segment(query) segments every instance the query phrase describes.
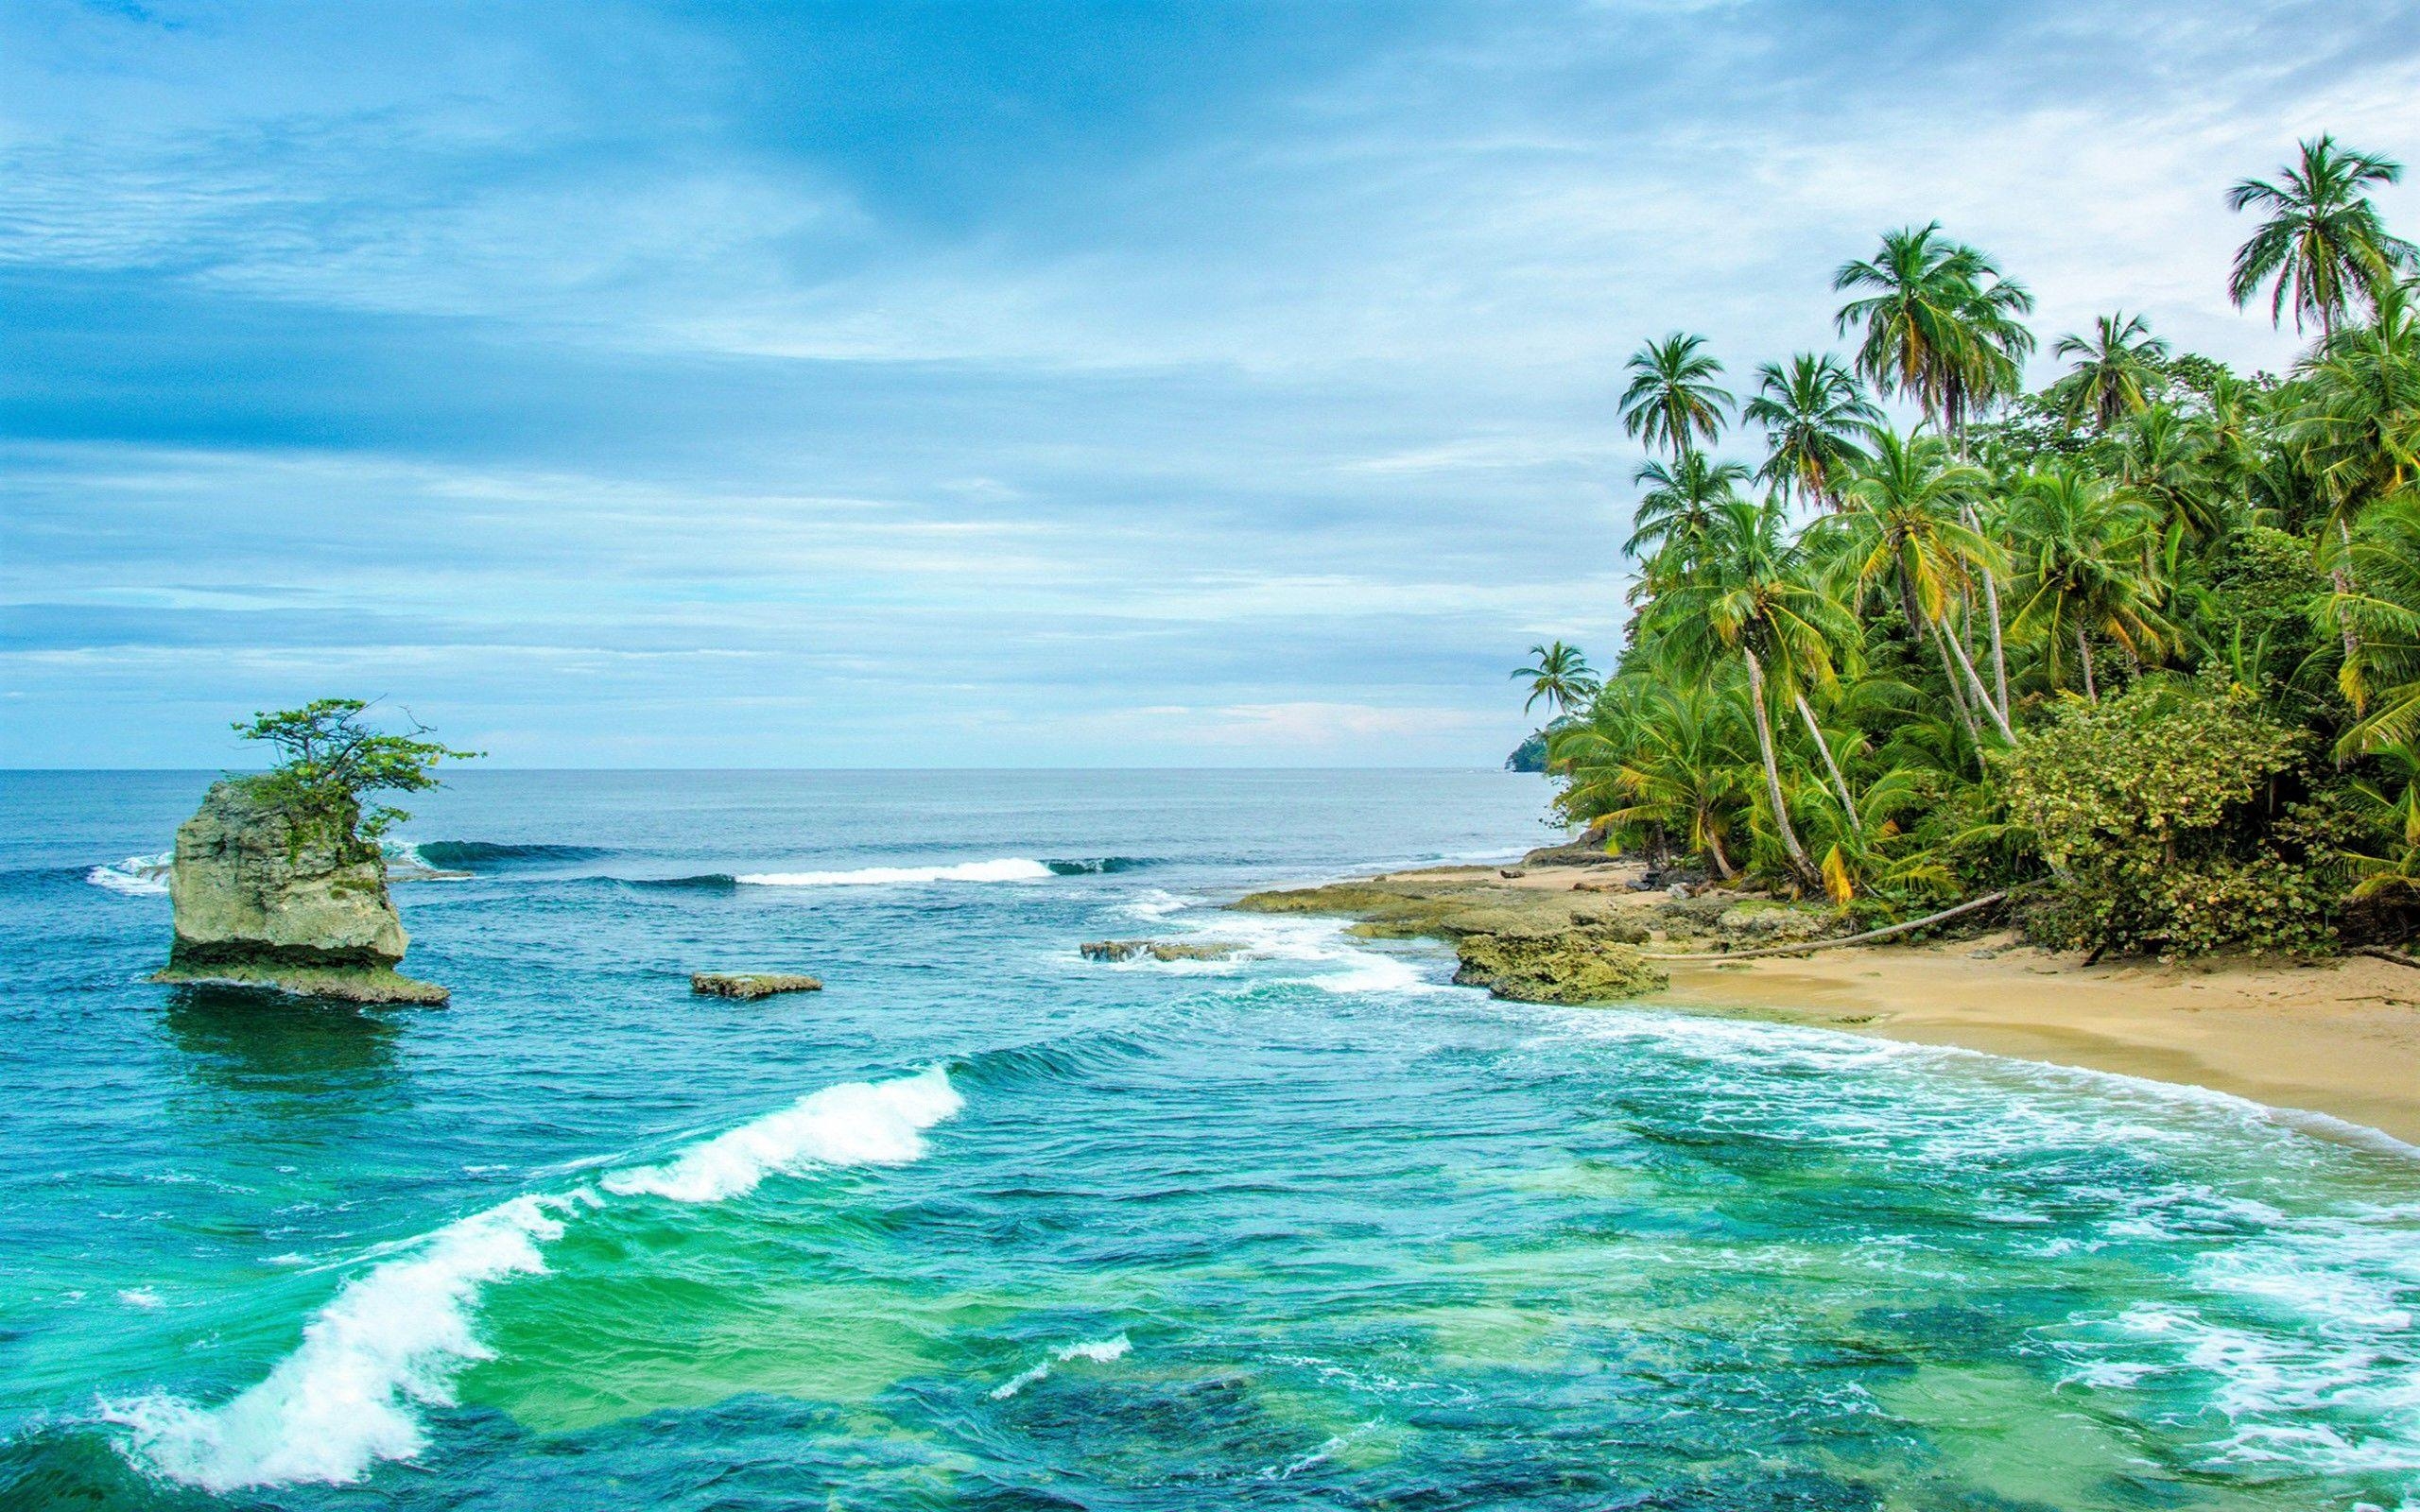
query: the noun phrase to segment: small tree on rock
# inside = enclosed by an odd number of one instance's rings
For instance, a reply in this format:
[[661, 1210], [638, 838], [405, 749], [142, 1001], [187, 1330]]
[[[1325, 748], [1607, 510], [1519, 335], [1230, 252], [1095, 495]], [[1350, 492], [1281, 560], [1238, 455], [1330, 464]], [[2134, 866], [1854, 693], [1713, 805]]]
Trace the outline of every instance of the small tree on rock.
[[387, 733], [370, 727], [362, 718], [372, 705], [358, 698], [321, 698], [296, 709], [260, 713], [232, 725], [238, 736], [268, 743], [280, 758], [269, 771], [242, 780], [250, 794], [289, 814], [298, 834], [308, 832], [329, 835], [339, 850], [375, 853], [379, 836], [409, 815], [389, 805], [364, 806], [364, 796], [379, 792], [419, 792], [441, 785], [434, 772], [441, 761], [475, 759], [482, 752], [454, 749], [424, 738], [431, 730], [406, 713], [412, 726], [407, 733]]

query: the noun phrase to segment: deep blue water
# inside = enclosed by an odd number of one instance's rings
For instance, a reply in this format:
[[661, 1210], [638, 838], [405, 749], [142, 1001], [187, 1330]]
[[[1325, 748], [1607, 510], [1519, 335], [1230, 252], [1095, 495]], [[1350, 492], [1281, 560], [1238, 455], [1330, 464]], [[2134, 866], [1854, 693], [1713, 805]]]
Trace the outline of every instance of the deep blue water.
[[[365, 1010], [144, 983], [166, 948], [167, 902], [120, 861], [162, 852], [206, 774], [5, 774], [0, 798], [0, 1506], [512, 1507], [2290, 1508], [2420, 1506], [2420, 1164], [2409, 1150], [2323, 1138], [2229, 1098], [1732, 1018], [1510, 1005], [1446, 984], [1451, 961], [1431, 946], [1358, 943], [1323, 921], [1225, 916], [1210, 905], [1245, 888], [1426, 859], [1510, 853], [1545, 837], [1540, 780], [1495, 773], [471, 773], [402, 829], [423, 858], [475, 877], [399, 886], [414, 972], [456, 989], [447, 1010]], [[1246, 944], [1234, 963], [1102, 967], [1077, 958], [1080, 939], [1151, 933]], [[810, 970], [828, 989], [746, 1005], [692, 999], [693, 969]]]

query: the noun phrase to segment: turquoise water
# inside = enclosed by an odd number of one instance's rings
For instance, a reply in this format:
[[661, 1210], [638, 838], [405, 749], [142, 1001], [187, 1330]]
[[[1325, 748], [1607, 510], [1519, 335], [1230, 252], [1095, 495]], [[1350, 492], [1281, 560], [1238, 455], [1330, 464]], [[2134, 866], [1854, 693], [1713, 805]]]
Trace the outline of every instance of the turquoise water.
[[[201, 774], [6, 775], [0, 791], [0, 1506], [890, 1508], [2406, 1508], [2420, 1506], [2420, 1155], [2313, 1129], [2217, 1095], [1728, 1018], [1509, 1005], [1455, 987], [1433, 947], [1352, 942], [1324, 921], [1227, 917], [1205, 905], [1248, 886], [1533, 843], [1544, 788], [1504, 773], [472, 774], [405, 827], [425, 859], [475, 876], [400, 887], [416, 971], [456, 988], [450, 1010], [362, 1011], [142, 983], [164, 949], [168, 906], [142, 868], [199, 796]], [[1234, 963], [1088, 965], [1078, 941], [1192, 933], [1253, 947]], [[829, 989], [747, 1005], [691, 1000], [683, 976], [698, 968], [813, 970]]]

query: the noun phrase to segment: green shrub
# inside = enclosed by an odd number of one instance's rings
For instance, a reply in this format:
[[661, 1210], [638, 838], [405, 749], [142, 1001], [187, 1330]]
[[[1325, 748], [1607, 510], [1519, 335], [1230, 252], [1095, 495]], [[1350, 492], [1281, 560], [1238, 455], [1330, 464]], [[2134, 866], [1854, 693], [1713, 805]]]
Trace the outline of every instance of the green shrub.
[[2031, 832], [2060, 885], [2052, 902], [2027, 916], [2028, 933], [2050, 947], [2168, 954], [2202, 953], [2226, 947], [2317, 955], [2333, 948], [2329, 919], [2340, 890], [2285, 834], [2271, 830], [2264, 802], [2290, 774], [2304, 737], [2262, 713], [2256, 694], [2232, 685], [2148, 679], [2098, 706], [2075, 701], [2058, 710], [2006, 758], [2012, 817]]

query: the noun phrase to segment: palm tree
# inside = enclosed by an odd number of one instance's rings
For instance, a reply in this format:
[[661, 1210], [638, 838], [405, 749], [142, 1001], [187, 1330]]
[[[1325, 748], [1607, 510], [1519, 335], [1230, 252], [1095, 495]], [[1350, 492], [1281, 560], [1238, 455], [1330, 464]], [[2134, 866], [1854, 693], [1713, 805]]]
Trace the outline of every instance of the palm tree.
[[2180, 528], [2196, 541], [2211, 540], [2232, 524], [2223, 496], [2213, 485], [2210, 441], [2204, 431], [2167, 404], [2153, 404], [2133, 416], [2118, 434], [2115, 471], [2118, 481], [2159, 512], [2163, 526]]
[[2268, 217], [2236, 253], [2228, 291], [2238, 309], [2251, 301], [2264, 282], [2272, 284], [2273, 323], [2282, 325], [2290, 303], [2298, 334], [2308, 317], [2318, 322], [2324, 338], [2331, 335], [2357, 300], [2372, 303], [2402, 273], [2420, 268], [2420, 249], [2388, 233], [2364, 190], [2400, 180], [2401, 164], [2383, 156], [2339, 147], [2330, 134], [2300, 143], [2300, 163], [2287, 166], [2278, 182], [2249, 179], [2237, 183], [2226, 197], [2230, 210], [2265, 210]]
[[1659, 605], [1667, 629], [1684, 653], [1710, 662], [1720, 653], [1737, 656], [1747, 677], [1747, 699], [1754, 723], [1774, 831], [1792, 868], [1807, 886], [1820, 888], [1824, 880], [1790, 822], [1769, 712], [1773, 682], [1791, 690], [1833, 678], [1831, 645], [1854, 634], [1854, 623], [1838, 603], [1811, 584], [1800, 547], [1789, 540], [1787, 506], [1776, 497], [1760, 503], [1737, 498], [1720, 508], [1708, 535], [1704, 559], [1696, 575], [1672, 589]]
[[1646, 445], [1668, 447], [1676, 459], [1694, 450], [1699, 436], [1710, 444], [1720, 434], [1734, 402], [1732, 394], [1716, 384], [1724, 369], [1704, 348], [1703, 337], [1677, 333], [1661, 341], [1645, 343], [1626, 365], [1633, 376], [1619, 402], [1619, 413], [1626, 432]]
[[1735, 880], [1737, 871], [1723, 844], [1741, 800], [1740, 777], [1747, 757], [1739, 746], [1736, 705], [1701, 681], [1657, 681], [1648, 683], [1633, 743], [1614, 769], [1613, 782], [1621, 804], [1605, 816], [1618, 824], [1641, 826], [1684, 835], [1691, 851], [1706, 855], [1722, 881]]
[[2031, 309], [2031, 296], [1976, 249], [1942, 236], [1939, 222], [1887, 232], [1876, 258], [1843, 264], [1832, 282], [1837, 292], [1862, 291], [1838, 310], [1835, 328], [1841, 335], [1862, 330], [1855, 369], [1883, 395], [1902, 395], [1917, 401], [1926, 417], [1955, 436], [1968, 416], [2015, 390], [2022, 360], [2032, 349], [2032, 337], [2014, 318]]
[[2090, 701], [2100, 701], [2090, 638], [2096, 633], [2118, 644], [2138, 662], [2161, 655], [2169, 631], [2155, 608], [2159, 590], [2145, 570], [2146, 538], [2154, 525], [2148, 510], [2101, 480], [2070, 465], [2060, 465], [2024, 477], [2012, 499], [2008, 524], [2013, 537], [2023, 542], [2027, 559], [2014, 582], [2021, 602], [2011, 627], [2020, 635], [2041, 634], [2046, 663], [2055, 686], [2068, 642], [2079, 656], [2083, 691]]
[[2118, 313], [2098, 318], [2093, 335], [2069, 335], [2061, 338], [2054, 350], [2057, 356], [2077, 359], [2074, 369], [2050, 390], [2063, 404], [2063, 413], [2070, 424], [2088, 412], [2096, 433], [2104, 433], [2123, 416], [2143, 410], [2148, 402], [2147, 391], [2160, 377], [2156, 364], [2169, 354], [2168, 343], [2152, 335], [2145, 318]]
[[1650, 593], [1690, 570], [1718, 507], [1736, 497], [1750, 476], [1744, 465], [1734, 462], [1712, 462], [1703, 454], [1689, 450], [1670, 465], [1651, 460], [1638, 468], [1633, 481], [1650, 486], [1634, 511], [1634, 532], [1624, 545], [1624, 552], [1634, 559], [1645, 558], [1648, 566], [1640, 588]]
[[1767, 433], [1770, 456], [1755, 477], [1766, 483], [1827, 508], [1836, 501], [1841, 473], [1865, 455], [1857, 438], [1883, 422], [1882, 414], [1852, 374], [1828, 354], [1799, 353], [1786, 366], [1770, 362], [1759, 368], [1760, 392], [1744, 405], [1742, 417], [1762, 426]]
[[1949, 606], [1978, 572], [1998, 560], [1998, 548], [1969, 522], [1973, 502], [1989, 481], [1980, 468], [1956, 460], [1940, 438], [1876, 432], [1872, 459], [1851, 477], [1843, 493], [1843, 512], [1826, 521], [1825, 544], [1843, 575], [1863, 591], [1893, 577], [1910, 636], [1931, 636], [1955, 706], [1980, 745], [1959, 669], [2005, 738], [2014, 740], [2004, 708], [1995, 705], [1945, 622]]
[[1535, 662], [1510, 674], [1513, 679], [1530, 679], [1530, 695], [1522, 709], [1527, 715], [1542, 698], [1557, 717], [1567, 714], [1592, 698], [1600, 685], [1581, 650], [1558, 640], [1548, 644], [1535, 644], [1530, 648]]
[[2389, 158], [2337, 146], [2332, 134], [2302, 143], [2302, 163], [2288, 165], [2277, 183], [2248, 178], [2225, 193], [2228, 211], [2268, 211], [2268, 217], [2238, 250], [2225, 287], [2238, 311], [2270, 283], [2270, 322], [2284, 325], [2286, 305], [2294, 305], [2294, 332], [2300, 334], [2305, 316], [2318, 320], [2318, 335], [2331, 337], [2357, 298], [2375, 303], [2379, 291], [2420, 265], [2420, 250], [2400, 237], [2391, 237], [2364, 190], [2375, 184], [2392, 184], [2403, 176], [2403, 164]]
[[[1940, 237], [1938, 221], [1887, 232], [1876, 259], [1846, 263], [1835, 273], [1834, 289], [1871, 291], [1843, 304], [1836, 316], [1837, 332], [1864, 328], [1857, 368], [1881, 393], [1911, 396], [1956, 443], [1967, 419], [2019, 391], [2023, 362], [2035, 341], [2018, 318], [2033, 306], [2030, 294], [1972, 247]], [[2002, 708], [2008, 703], [2008, 681], [1996, 574], [1987, 567], [1980, 571], [1995, 682]], [[1962, 518], [1970, 529], [1979, 528], [1970, 499]]]

